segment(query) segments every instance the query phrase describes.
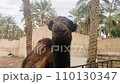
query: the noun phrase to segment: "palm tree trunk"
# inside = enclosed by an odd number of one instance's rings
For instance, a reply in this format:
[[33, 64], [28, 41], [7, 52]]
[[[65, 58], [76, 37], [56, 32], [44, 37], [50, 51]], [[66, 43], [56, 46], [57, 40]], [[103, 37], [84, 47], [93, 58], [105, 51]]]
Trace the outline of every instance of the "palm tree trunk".
[[90, 16], [88, 16], [88, 35], [89, 37], [90, 27]]
[[110, 24], [109, 27], [109, 38], [111, 38], [111, 31], [112, 24], [112, 20], [111, 16], [112, 17], [110, 12], [108, 19]]
[[39, 14], [38, 17], [38, 26], [41, 27], [41, 19]]
[[[97, 50], [97, 38], [98, 32], [99, 18], [99, 0], [91, 0], [91, 10], [90, 14], [91, 12], [90, 17], [90, 27], [89, 40], [88, 56], [87, 63], [92, 63], [96, 62]], [[97, 65], [92, 65], [92, 68], [95, 68], [96, 66]]]
[[2, 36], [1, 35], [1, 28], [0, 31], [0, 40]]
[[120, 28], [120, 21], [118, 19], [118, 28]]
[[112, 28], [109, 28], [109, 38], [111, 38], [111, 30], [110, 29]]
[[3, 38], [8, 39], [8, 34], [9, 26], [6, 26], [5, 35], [5, 37]]
[[10, 38], [14, 39], [15, 33], [14, 29], [12, 32], [12, 37]]
[[31, 17], [30, 4], [29, 0], [21, 0], [23, 1], [24, 9], [24, 14], [25, 22], [25, 26], [24, 30], [26, 34], [26, 46], [27, 56], [31, 53], [32, 49], [32, 24]]

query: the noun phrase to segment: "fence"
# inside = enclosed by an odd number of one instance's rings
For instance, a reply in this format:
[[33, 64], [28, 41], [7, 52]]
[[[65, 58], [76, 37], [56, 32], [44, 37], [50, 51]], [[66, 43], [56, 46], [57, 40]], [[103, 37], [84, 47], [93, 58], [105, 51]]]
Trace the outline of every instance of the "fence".
[[70, 68], [86, 68], [87, 67], [92, 68], [92, 65], [95, 65], [97, 69], [98, 68], [118, 68], [120, 67], [115, 67], [114, 64], [114, 62], [118, 63], [119, 62], [120, 64], [120, 60], [108, 60], [104, 61], [92, 63], [81, 65], [73, 66]]

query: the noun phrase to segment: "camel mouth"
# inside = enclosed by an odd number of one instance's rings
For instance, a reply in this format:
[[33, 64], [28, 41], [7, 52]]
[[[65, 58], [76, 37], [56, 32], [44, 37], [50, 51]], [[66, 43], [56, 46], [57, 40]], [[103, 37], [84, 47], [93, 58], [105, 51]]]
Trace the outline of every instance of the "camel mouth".
[[58, 40], [62, 39], [60, 40], [65, 41], [65, 39], [70, 40], [71, 38], [71, 33], [67, 31], [65, 32], [64, 33], [62, 32], [53, 33], [52, 36], [53, 39], [55, 40], [53, 41]]
[[55, 31], [54, 29], [52, 33], [56, 34], [54, 35], [59, 35], [60, 36], [64, 35], [69, 31], [65, 29], [56, 28]]
[[52, 29], [53, 32], [58, 33], [65, 33], [68, 29], [68, 27], [66, 25], [62, 24], [55, 24], [55, 25]]
[[66, 36], [70, 33], [66, 30], [63, 31], [55, 31], [52, 33], [58, 37], [65, 36]]
[[54, 32], [58, 34], [61, 33], [59, 34], [64, 34], [67, 30], [59, 30], [57, 31]]

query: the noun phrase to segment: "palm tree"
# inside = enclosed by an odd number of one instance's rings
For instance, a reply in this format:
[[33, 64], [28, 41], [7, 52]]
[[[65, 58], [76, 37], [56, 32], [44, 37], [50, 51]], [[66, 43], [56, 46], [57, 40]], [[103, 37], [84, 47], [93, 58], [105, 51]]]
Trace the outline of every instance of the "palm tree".
[[3, 18], [1, 13], [0, 15], [0, 38], [1, 40], [1, 36], [2, 28], [2, 20]]
[[73, 22], [77, 24], [77, 28], [76, 32], [82, 34], [84, 34], [83, 25], [84, 24], [81, 19], [82, 18], [78, 10], [76, 9], [78, 8], [74, 8], [68, 12], [71, 14], [67, 17], [73, 18], [72, 19], [75, 21]]
[[76, 23], [81, 20], [81, 16], [78, 10], [76, 9], [78, 8], [74, 8], [68, 12], [70, 13], [69, 17], [74, 19], [75, 24]]
[[46, 23], [46, 21], [44, 21], [48, 18], [48, 14], [53, 13], [55, 13], [55, 9], [51, 7], [53, 6], [52, 5], [50, 1], [44, 0], [40, 0], [40, 2], [38, 2], [35, 0], [36, 10], [37, 8], [36, 12], [38, 15], [38, 17], [39, 27], [45, 25]]
[[120, 5], [120, 1], [118, 0], [112, 0], [112, 3], [111, 0], [103, 0], [104, 2], [102, 5], [102, 7], [105, 13], [108, 13], [108, 18], [110, 16], [114, 16], [119, 10]]
[[113, 27], [112, 20], [113, 22], [113, 16], [115, 16], [118, 12], [120, 9], [120, 1], [118, 0], [112, 0], [112, 2], [109, 0], [103, 0], [104, 2], [102, 5], [102, 6], [104, 13], [107, 13], [108, 14], [107, 23], [109, 24], [108, 27], [109, 31], [108, 29], [109, 35], [110, 39], [111, 37], [111, 31]]
[[40, 0], [40, 2], [38, 2], [35, 0], [35, 4], [34, 5], [36, 9], [35, 14], [37, 15], [37, 19], [38, 25], [39, 27], [45, 25], [49, 24], [47, 23], [49, 19], [53, 19], [56, 18], [57, 14], [56, 16], [55, 10], [56, 9], [52, 8], [52, 3], [50, 1], [44, 0]]
[[85, 18], [83, 29], [84, 29], [87, 35], [89, 35], [90, 27], [90, 13], [91, 5], [90, 0], [79, 0], [76, 5], [77, 9], [78, 12], [79, 10], [80, 15], [84, 18]]
[[[3, 19], [3, 16], [0, 12], [0, 23], [2, 19]], [[0, 25], [1, 25], [2, 24], [0, 24]]]
[[115, 15], [115, 20], [117, 24], [117, 27], [120, 28], [120, 12]]
[[[100, 22], [99, 31], [100, 29], [99, 34], [101, 32], [101, 33], [105, 33], [105, 32], [102, 32], [104, 30], [105, 31], [106, 31], [106, 32], [105, 36], [106, 35], [108, 36], [106, 36], [107, 38], [111, 37], [111, 31], [113, 27], [113, 21], [116, 22], [114, 21], [118, 22], [116, 23], [120, 22], [119, 20], [116, 21], [115, 18], [113, 17], [116, 17], [116, 13], [118, 15], [118, 12], [120, 7], [119, 3], [120, 5], [120, 1], [118, 0], [113, 0], [112, 2], [109, 0], [102, 0], [101, 2], [103, 3], [99, 4], [99, 10], [100, 8], [99, 13], [100, 13], [99, 16], [99, 24]], [[84, 32], [85, 31], [87, 35], [89, 35], [90, 25], [90, 13], [91, 5], [90, 0], [79, 0], [77, 3], [75, 8], [70, 11], [71, 15], [72, 14], [72, 18], [74, 15], [74, 21], [81, 22], [81, 20], [77, 18], [85, 18], [84, 23], [84, 27], [83, 25], [82, 30], [85, 30], [81, 32]], [[107, 28], [105, 29], [101, 28], [101, 24], [102, 26], [104, 23], [104, 28]], [[106, 12], [108, 16], [104, 16], [106, 15]], [[75, 13], [76, 11], [76, 15]], [[79, 25], [81, 25], [80, 23]], [[72, 13], [71, 12], [72, 10]], [[118, 17], [117, 18], [118, 19]]]
[[9, 30], [9, 38], [7, 39], [14, 39], [18, 40], [24, 36], [25, 36], [24, 31], [20, 28], [18, 27], [20, 26], [14, 25], [12, 29], [11, 30], [10, 32]]
[[[10, 16], [6, 16], [2, 14], [0, 14], [0, 38], [5, 39], [16, 39], [17, 40], [24, 36], [24, 33], [22, 29], [18, 26], [17, 27], [16, 20], [15, 21], [14, 17]], [[19, 34], [20, 31], [23, 35], [21, 37], [20, 35], [16, 37], [16, 34]]]
[[23, 4], [24, 8], [23, 6], [24, 11], [25, 25], [24, 32], [25, 30], [26, 36], [26, 46], [27, 56], [31, 53], [32, 49], [32, 24], [31, 17], [30, 4], [29, 0], [22, 0], [23, 2]]
[[111, 36], [115, 38], [119, 37], [120, 39], [120, 28], [116, 27], [112, 29], [111, 32]]
[[[44, 0], [40, 0], [40, 2], [37, 2], [36, 0], [34, 1], [33, 1], [30, 3], [31, 15], [32, 22], [34, 27], [32, 28], [36, 27], [40, 27], [48, 24], [49, 21], [52, 20], [57, 17], [57, 15], [54, 8], [52, 8], [52, 3], [50, 1]], [[23, 7], [22, 6], [20, 11], [23, 11]], [[24, 20], [23, 18], [22, 21]]]
[[[89, 42], [88, 55], [87, 63], [90, 64], [88, 63], [92, 63], [96, 62], [97, 50], [97, 38], [98, 32], [99, 18], [99, 0], [91, 0], [91, 5], [90, 18], [90, 31]], [[95, 68], [96, 66], [95, 65], [91, 66]]]
[[2, 22], [2, 26], [4, 29], [4, 34], [5, 32], [4, 39], [8, 39], [8, 34], [10, 29], [11, 30], [14, 25], [16, 25], [15, 20], [13, 17], [9, 16], [6, 16], [2, 19], [1, 24]]

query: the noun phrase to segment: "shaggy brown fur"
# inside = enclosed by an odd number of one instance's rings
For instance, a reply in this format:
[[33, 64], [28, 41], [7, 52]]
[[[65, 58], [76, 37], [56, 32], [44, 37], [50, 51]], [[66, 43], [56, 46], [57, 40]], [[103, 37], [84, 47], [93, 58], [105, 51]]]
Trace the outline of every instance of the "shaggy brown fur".
[[[53, 62], [53, 53], [51, 51], [52, 40], [48, 38], [46, 38], [41, 40], [37, 43], [37, 44], [33, 51], [32, 51], [30, 55], [25, 58], [22, 64], [22, 68], [44, 68], [47, 67], [45, 68], [50, 67], [54, 67]], [[44, 51], [45, 48], [45, 50], [47, 51], [43, 52], [42, 51]], [[41, 53], [40, 52], [40, 47], [41, 49]]]
[[77, 24], [73, 24], [73, 22], [65, 17], [62, 17], [60, 16], [58, 17], [54, 20], [50, 22], [48, 26], [49, 30], [53, 31], [52, 32], [52, 40], [48, 38], [43, 39], [39, 41], [34, 49], [29, 56], [26, 57], [22, 64], [22, 68], [41, 68], [56, 67], [61, 68], [70, 67], [70, 48], [72, 37], [71, 33], [75, 31], [77, 26], [75, 25]]

